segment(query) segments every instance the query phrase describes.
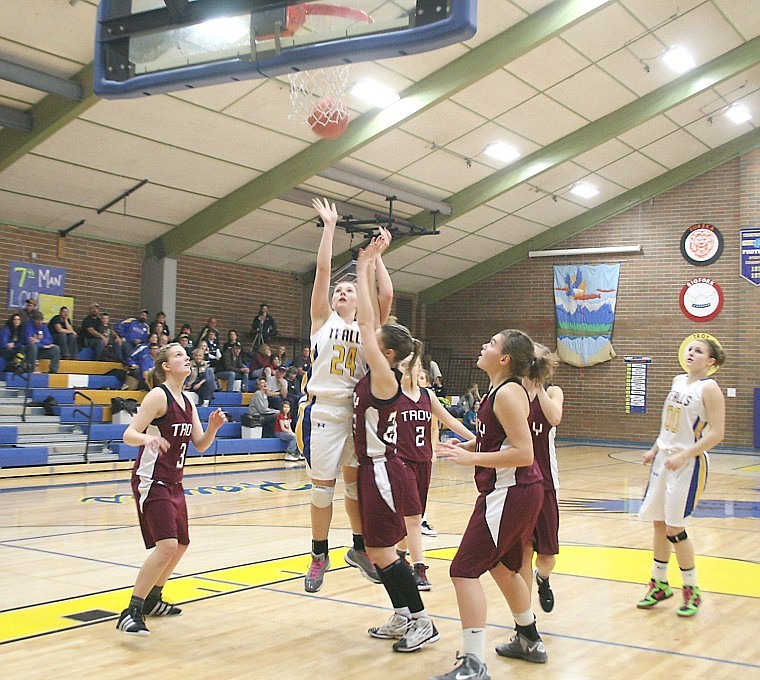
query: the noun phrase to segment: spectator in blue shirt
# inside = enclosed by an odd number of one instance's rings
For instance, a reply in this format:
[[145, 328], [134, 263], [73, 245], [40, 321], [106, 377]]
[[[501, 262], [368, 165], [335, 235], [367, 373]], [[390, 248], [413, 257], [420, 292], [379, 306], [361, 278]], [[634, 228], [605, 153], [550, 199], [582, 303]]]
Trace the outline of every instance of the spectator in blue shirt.
[[158, 353], [159, 347], [158, 343], [153, 342], [148, 345], [141, 345], [129, 356], [129, 363], [131, 367], [135, 366], [138, 368], [130, 370], [130, 374], [138, 379], [138, 389], [144, 390], [148, 390], [147, 377], [148, 372], [155, 367], [155, 357]]
[[128, 344], [126, 353], [129, 354], [142, 344], [146, 344], [149, 336], [150, 330], [147, 322], [148, 318], [148, 309], [143, 309], [138, 312], [137, 317], [127, 317], [115, 325], [114, 328], [121, 338]]
[[55, 344], [47, 326], [43, 321], [43, 316], [41, 312], [35, 311], [30, 314], [30, 319], [24, 327], [24, 336], [26, 340], [26, 357], [31, 371], [39, 374], [39, 358], [50, 358], [50, 373], [58, 373], [60, 358], [60, 348]]

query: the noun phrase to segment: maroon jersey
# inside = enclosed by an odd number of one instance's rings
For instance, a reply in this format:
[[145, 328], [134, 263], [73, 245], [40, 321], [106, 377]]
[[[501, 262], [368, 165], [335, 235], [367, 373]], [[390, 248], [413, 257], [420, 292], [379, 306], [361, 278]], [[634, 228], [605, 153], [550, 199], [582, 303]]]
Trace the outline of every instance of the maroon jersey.
[[159, 455], [156, 451], [141, 446], [133, 468], [133, 477], [139, 477], [141, 490], [153, 481], [169, 484], [177, 484], [182, 481], [183, 469], [188, 446], [191, 440], [193, 421], [193, 406], [183, 393], [184, 408], [179, 405], [165, 385], [158, 385], [165, 393], [167, 400], [167, 410], [165, 415], [153, 421], [151, 425], [157, 428], [161, 436], [169, 442], [169, 449]]
[[[482, 401], [478, 414], [478, 429], [476, 443], [476, 451], [480, 452], [497, 451], [510, 447], [508, 436], [495, 414], [493, 406], [497, 391], [509, 382], [522, 383], [514, 378], [510, 378], [503, 383], [490, 391], [486, 398]], [[497, 488], [509, 487], [517, 485], [527, 485], [543, 480], [535, 456], [532, 465], [523, 467], [490, 468], [475, 466], [475, 483], [480, 493], [489, 493]]]
[[397, 439], [397, 407], [401, 392], [400, 385], [397, 393], [393, 398], [386, 400], [378, 400], [371, 394], [370, 383], [370, 372], [357, 383], [354, 391], [353, 406], [353, 429], [355, 450], [359, 464], [367, 464], [380, 457], [395, 455]]
[[421, 388], [419, 400], [415, 401], [402, 392], [397, 403], [397, 453], [402, 460], [427, 462], [432, 460], [431, 424], [432, 420], [430, 395], [427, 389]]
[[538, 396], [536, 395], [530, 404], [529, 423], [533, 441], [534, 458], [539, 468], [544, 481], [545, 489], [555, 489], [559, 488], [558, 470], [555, 445], [556, 427], [551, 425], [543, 412]]

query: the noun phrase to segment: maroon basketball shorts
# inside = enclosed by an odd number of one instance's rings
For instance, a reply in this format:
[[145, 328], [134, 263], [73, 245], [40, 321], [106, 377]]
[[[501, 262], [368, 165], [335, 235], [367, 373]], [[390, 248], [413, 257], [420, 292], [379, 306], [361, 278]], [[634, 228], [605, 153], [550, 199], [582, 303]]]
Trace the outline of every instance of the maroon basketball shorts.
[[363, 536], [366, 547], [377, 548], [394, 546], [406, 536], [406, 530], [402, 505], [406, 483], [406, 478], [402, 461], [396, 457], [387, 458], [383, 457], [369, 463], [361, 462], [358, 471], [358, 493]]
[[139, 497], [137, 492], [138, 480], [133, 480], [133, 487], [137, 504], [140, 526], [145, 545], [149, 549], [154, 547], [157, 541], [167, 539], [177, 539], [179, 544], [188, 545], [189, 541], [188, 515], [184, 491], [182, 484], [165, 484], [154, 481], [142, 503], [142, 511], [140, 507]]
[[522, 565], [524, 546], [529, 543], [541, 506], [543, 495], [543, 485], [541, 481], [528, 485], [518, 485], [495, 489], [486, 494], [481, 494], [476, 501], [475, 507], [456, 554], [450, 566], [450, 576], [462, 578], [477, 578], [501, 563], [513, 572], [518, 572]]
[[431, 477], [432, 461], [402, 460], [403, 467], [406, 480], [403, 502], [403, 512], [404, 516], [410, 517], [424, 514], [426, 506]]
[[559, 522], [559, 518], [558, 503], [555, 489], [549, 489], [545, 488], [543, 501], [533, 534], [533, 544], [535, 552], [542, 555], [555, 555], [559, 553], [559, 542], [558, 538]]

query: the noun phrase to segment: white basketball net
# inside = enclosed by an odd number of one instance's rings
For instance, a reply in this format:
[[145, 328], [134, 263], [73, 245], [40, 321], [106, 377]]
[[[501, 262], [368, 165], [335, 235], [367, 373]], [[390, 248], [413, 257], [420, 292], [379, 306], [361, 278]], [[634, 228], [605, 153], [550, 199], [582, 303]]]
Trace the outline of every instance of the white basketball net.
[[319, 125], [325, 126], [331, 123], [337, 123], [348, 115], [348, 110], [343, 102], [343, 98], [349, 86], [350, 64], [345, 64], [332, 68], [300, 71], [289, 74], [290, 90], [292, 109], [288, 119], [295, 120], [301, 120], [313, 128]]

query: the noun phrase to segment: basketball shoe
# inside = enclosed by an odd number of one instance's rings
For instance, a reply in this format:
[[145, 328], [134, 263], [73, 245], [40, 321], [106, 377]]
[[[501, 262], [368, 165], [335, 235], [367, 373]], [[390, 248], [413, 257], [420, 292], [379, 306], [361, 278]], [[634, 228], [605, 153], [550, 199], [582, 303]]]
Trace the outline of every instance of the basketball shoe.
[[423, 519], [421, 525], [421, 531], [422, 535], [434, 537], [438, 535], [438, 533], [429, 523], [426, 519]]
[[516, 633], [509, 643], [505, 643], [497, 645], [495, 650], [497, 654], [504, 657], [520, 659], [534, 663], [546, 663], [548, 657], [543, 643], [540, 637], [537, 641], [532, 641], [522, 634]]
[[305, 591], [311, 593], [317, 592], [322, 588], [324, 579], [324, 574], [330, 567], [330, 560], [328, 556], [324, 554], [314, 555], [312, 552], [312, 560], [308, 571], [304, 579], [304, 583]]
[[551, 612], [554, 607], [554, 595], [549, 583], [549, 578], [544, 579], [538, 575], [538, 569], [534, 569], [535, 578], [538, 588], [539, 602], [544, 612]]
[[368, 629], [369, 636], [381, 639], [400, 639], [404, 637], [412, 621], [412, 620], [398, 613], [394, 613], [386, 624]]
[[431, 676], [428, 680], [490, 680], [486, 665], [472, 654], [466, 653], [461, 655], [457, 654], [456, 660], [462, 662], [446, 674], [435, 676]]
[[695, 615], [701, 603], [700, 589], [696, 586], [684, 586], [682, 591], [683, 597], [683, 603], [677, 611], [677, 615], [683, 617], [690, 617]]
[[345, 555], [344, 559], [348, 565], [357, 568], [365, 578], [374, 583], [381, 583], [375, 566], [370, 560], [366, 552], [350, 548]]
[[648, 589], [644, 598], [637, 603], [637, 608], [643, 609], [647, 609], [652, 607], [658, 603], [673, 596], [673, 592], [668, 582], [657, 579], [651, 579], [648, 585]]
[[145, 614], [147, 616], [152, 616], [156, 617], [161, 616], [178, 616], [182, 614], [182, 610], [174, 605], [163, 600], [163, 599], [159, 599], [153, 604], [146, 601], [144, 608]]
[[129, 607], [123, 610], [116, 625], [116, 629], [124, 633], [140, 635], [148, 635], [150, 632], [145, 623], [143, 612], [135, 607]]
[[427, 617], [421, 617], [412, 620], [403, 637], [393, 644], [393, 650], [397, 652], [413, 652], [421, 648], [426, 644], [437, 641], [440, 637], [440, 633], [438, 632], [431, 619]]
[[413, 571], [416, 584], [419, 591], [428, 591], [432, 589], [432, 585], [427, 578], [426, 573], [428, 566], [422, 563], [415, 563], [413, 567]]

